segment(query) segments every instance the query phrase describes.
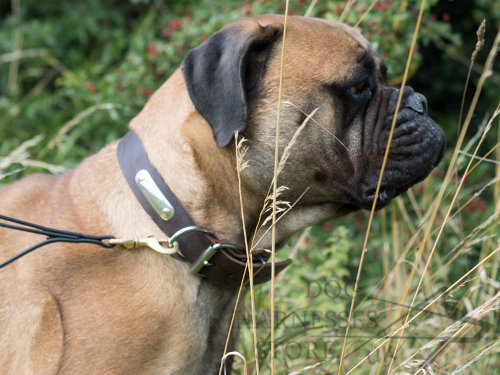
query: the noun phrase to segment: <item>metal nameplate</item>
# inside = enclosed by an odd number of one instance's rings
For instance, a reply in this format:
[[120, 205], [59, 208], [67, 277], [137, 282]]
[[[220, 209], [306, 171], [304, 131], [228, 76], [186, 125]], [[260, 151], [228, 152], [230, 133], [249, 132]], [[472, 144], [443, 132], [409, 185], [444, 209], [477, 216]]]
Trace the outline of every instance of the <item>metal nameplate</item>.
[[160, 190], [147, 170], [143, 169], [138, 171], [135, 177], [135, 181], [144, 196], [148, 201], [154, 209], [163, 220], [167, 220], [171, 219], [174, 215], [174, 208]]

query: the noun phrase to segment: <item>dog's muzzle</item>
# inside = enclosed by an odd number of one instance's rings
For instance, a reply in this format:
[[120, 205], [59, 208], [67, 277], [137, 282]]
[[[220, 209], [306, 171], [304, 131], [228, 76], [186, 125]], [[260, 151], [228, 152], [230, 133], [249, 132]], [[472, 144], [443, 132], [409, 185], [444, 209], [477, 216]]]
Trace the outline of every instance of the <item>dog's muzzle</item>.
[[[411, 186], [423, 180], [441, 160], [446, 144], [444, 132], [427, 114], [427, 99], [421, 94], [416, 92], [410, 87], [405, 87], [394, 130], [389, 153], [377, 201], [377, 208], [383, 207], [394, 197], [404, 192]], [[360, 207], [370, 209], [374, 200], [383, 158], [396, 108], [400, 90], [390, 89], [393, 90], [388, 101], [387, 115], [385, 119], [385, 126], [374, 140], [377, 154], [378, 165], [365, 175], [361, 184], [360, 199]]]

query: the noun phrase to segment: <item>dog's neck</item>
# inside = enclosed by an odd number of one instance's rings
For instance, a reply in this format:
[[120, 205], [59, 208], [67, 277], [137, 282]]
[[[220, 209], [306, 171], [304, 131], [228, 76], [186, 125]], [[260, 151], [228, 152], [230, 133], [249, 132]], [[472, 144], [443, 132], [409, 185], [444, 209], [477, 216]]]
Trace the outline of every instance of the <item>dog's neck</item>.
[[[231, 145], [217, 150], [210, 126], [195, 109], [188, 96], [181, 73], [178, 69], [169, 80], [156, 91], [144, 108], [131, 122], [131, 127], [139, 136], [153, 165], [157, 168], [162, 177], [198, 225], [212, 229], [220, 239], [244, 247], [242, 232], [238, 183], [236, 168], [235, 146]], [[241, 191], [243, 195], [244, 209], [249, 222], [259, 207], [251, 207], [257, 197], [243, 183]], [[225, 176], [223, 181], [216, 176]]]

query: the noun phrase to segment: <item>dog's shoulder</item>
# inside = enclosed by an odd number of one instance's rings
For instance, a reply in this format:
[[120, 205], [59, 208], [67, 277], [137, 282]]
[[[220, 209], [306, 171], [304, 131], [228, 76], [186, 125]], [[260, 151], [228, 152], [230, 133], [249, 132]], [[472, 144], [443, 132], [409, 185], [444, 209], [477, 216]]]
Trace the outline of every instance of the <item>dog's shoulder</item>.
[[45, 195], [49, 191], [51, 190], [58, 179], [58, 176], [36, 173], [23, 178], [8, 185], [0, 189], [0, 209], [3, 215], [7, 215], [7, 212], [12, 208], [18, 211], [18, 207], [22, 206], [28, 201], [34, 201], [35, 202]]

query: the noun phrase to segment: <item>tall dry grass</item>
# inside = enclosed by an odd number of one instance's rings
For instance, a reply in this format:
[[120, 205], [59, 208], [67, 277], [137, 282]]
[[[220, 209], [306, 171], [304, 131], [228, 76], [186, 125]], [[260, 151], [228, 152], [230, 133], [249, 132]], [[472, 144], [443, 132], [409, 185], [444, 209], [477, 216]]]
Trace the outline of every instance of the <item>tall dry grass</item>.
[[[483, 87], [492, 73], [500, 39], [499, 32], [492, 46], [462, 124], [462, 115], [470, 74], [464, 79], [464, 97], [458, 121], [458, 137], [436, 173], [403, 197], [396, 198], [390, 208], [379, 213], [375, 219], [382, 222], [371, 231], [374, 209], [370, 214], [364, 242], [358, 253], [361, 259], [350, 301], [329, 311], [348, 312], [344, 320], [330, 321], [336, 324], [317, 327], [305, 318], [298, 326], [290, 328], [285, 322], [298, 311], [308, 310], [310, 300], [290, 301], [290, 285], [300, 285], [293, 281], [294, 272], [285, 272], [276, 283], [256, 289], [251, 285], [251, 328], [243, 323], [240, 354], [246, 359], [244, 371], [249, 373], [294, 374], [306, 373], [371, 374], [496, 374], [499, 370], [497, 356], [499, 350], [498, 311], [500, 307], [500, 284], [498, 280], [500, 235], [500, 152], [499, 107], [485, 117], [484, 125], [471, 137], [468, 132]], [[367, 251], [375, 251], [382, 244], [381, 259], [383, 272], [373, 285], [363, 283], [363, 259]], [[306, 230], [287, 249], [297, 259], [295, 267], [307, 268], [299, 258], [314, 249], [304, 239], [310, 234]], [[471, 68], [484, 41], [484, 23], [478, 32], [478, 43], [471, 59]], [[319, 308], [332, 309], [327, 297], [315, 302]], [[289, 312], [278, 319], [274, 309], [278, 304]], [[357, 299], [360, 282], [364, 284], [363, 298]], [[354, 319], [358, 327], [357, 334], [349, 334]], [[411, 64], [411, 52], [403, 79], [403, 86]], [[277, 169], [272, 192], [278, 189]], [[413, 46], [418, 36], [419, 17], [415, 32]], [[293, 345], [297, 349], [294, 354], [287, 350]], [[497, 126], [497, 137], [489, 135]], [[274, 215], [278, 207], [273, 199]], [[484, 202], [491, 202], [491, 207], [484, 207]], [[236, 373], [243, 370], [236, 364]], [[326, 348], [319, 354], [319, 346]], [[489, 149], [481, 154], [486, 144]], [[369, 243], [373, 237], [376, 245]], [[266, 317], [267, 308], [272, 312]]]

